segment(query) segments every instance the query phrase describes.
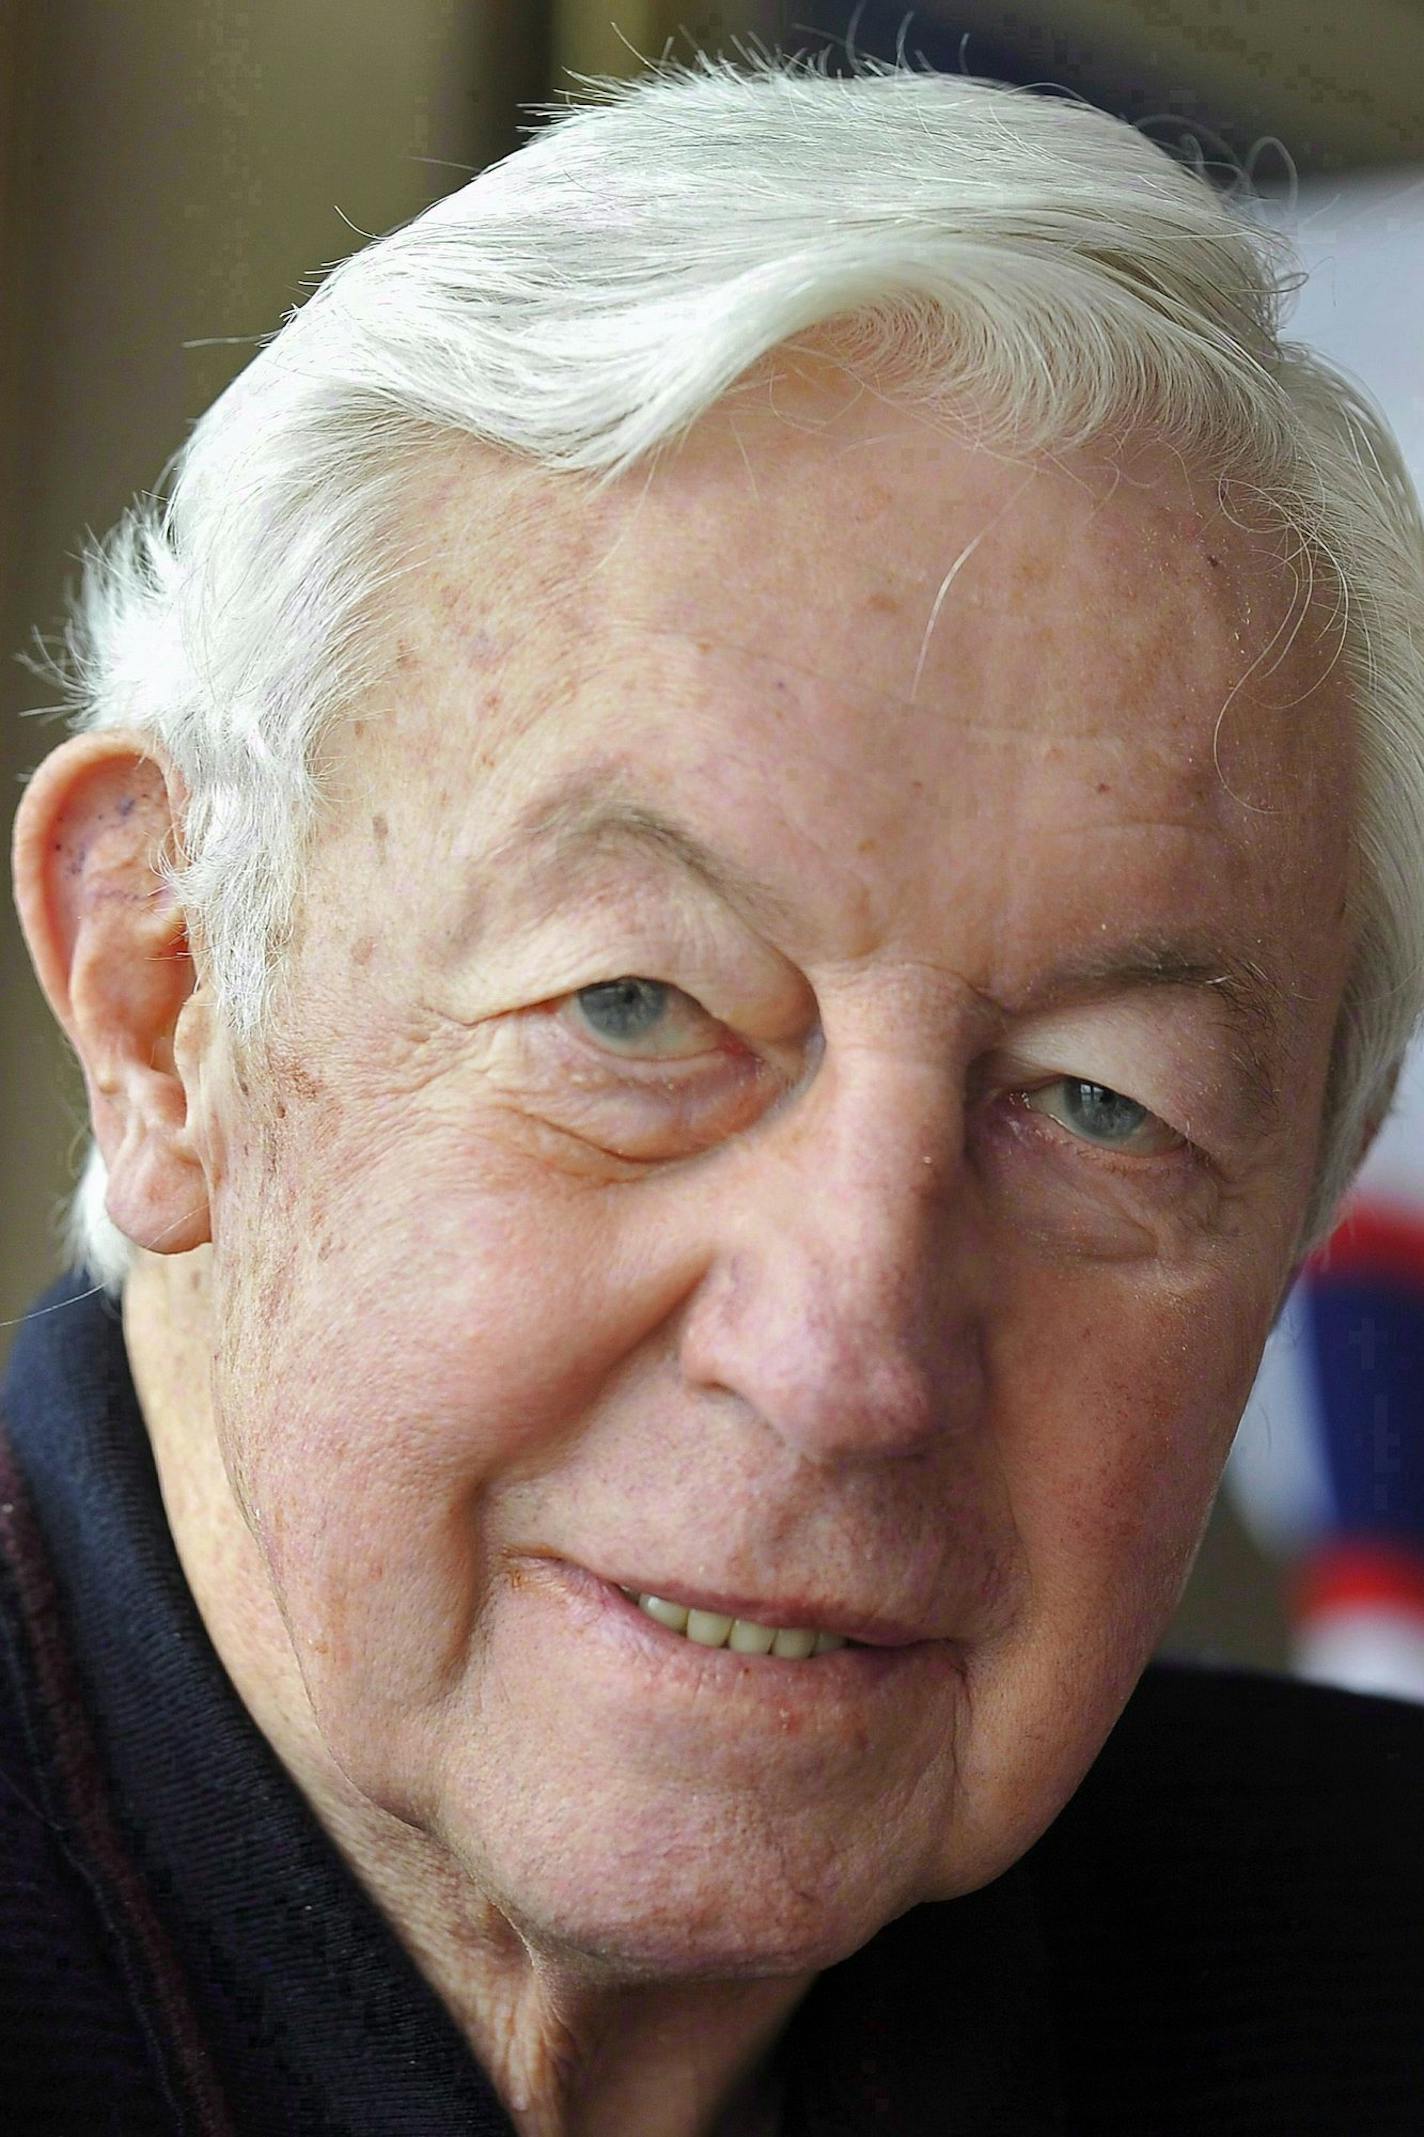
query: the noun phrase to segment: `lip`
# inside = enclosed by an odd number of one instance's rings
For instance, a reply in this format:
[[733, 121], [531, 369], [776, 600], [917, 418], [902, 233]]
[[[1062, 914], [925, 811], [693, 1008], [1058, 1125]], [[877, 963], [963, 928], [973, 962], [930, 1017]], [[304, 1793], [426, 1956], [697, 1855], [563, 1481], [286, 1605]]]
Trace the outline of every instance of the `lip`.
[[522, 1560], [523, 1577], [555, 1600], [568, 1621], [633, 1667], [633, 1681], [644, 1687], [655, 1684], [690, 1700], [700, 1716], [707, 1687], [714, 1684], [724, 1712], [746, 1701], [759, 1714], [768, 1699], [781, 1717], [796, 1712], [830, 1721], [835, 1715], [863, 1714], [866, 1699], [902, 1701], [909, 1693], [908, 1678], [914, 1679], [927, 1699], [962, 1676], [963, 1658], [959, 1644], [947, 1639], [923, 1639], [901, 1644], [846, 1646], [804, 1659], [748, 1655], [730, 1649], [705, 1647], [659, 1624], [621, 1592], [621, 1585], [568, 1560], [542, 1557]]
[[891, 1649], [929, 1644], [927, 1636], [912, 1626], [888, 1618], [857, 1619], [808, 1598], [751, 1599], [703, 1589], [694, 1594], [680, 1588], [676, 1582], [664, 1584], [595, 1573], [594, 1577], [621, 1591], [652, 1595], [681, 1607], [712, 1612], [766, 1626], [802, 1629], [832, 1634], [865, 1647]]

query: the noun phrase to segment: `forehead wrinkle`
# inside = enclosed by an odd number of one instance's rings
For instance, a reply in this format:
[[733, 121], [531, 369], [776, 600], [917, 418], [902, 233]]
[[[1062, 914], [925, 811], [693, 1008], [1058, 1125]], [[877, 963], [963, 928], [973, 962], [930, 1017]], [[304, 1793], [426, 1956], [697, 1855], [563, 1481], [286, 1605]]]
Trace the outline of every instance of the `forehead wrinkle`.
[[[777, 677], [799, 678], [856, 707], [882, 717], [923, 711], [926, 693], [917, 700], [911, 693], [908, 675], [904, 692], [863, 683], [851, 669], [836, 670], [794, 657], [783, 645], [764, 650], [709, 627], [674, 622], [664, 624], [610, 614], [599, 619], [600, 644], [578, 647], [574, 666], [554, 684], [544, 680], [530, 717], [575, 703], [591, 682], [624, 676], [628, 656], [617, 639], [665, 639], [703, 652], [730, 653], [772, 670]], [[1100, 691], [1102, 710], [1084, 713], [1082, 724], [1068, 724], [1054, 701], [1047, 717], [1040, 705], [1014, 719], [1012, 704], [996, 704], [979, 711], [952, 685], [941, 685], [938, 694], [946, 719], [952, 716], [956, 732], [1019, 751], [1034, 744], [1047, 755], [1073, 744], [1097, 746], [1109, 741], [1153, 758], [1155, 766], [1195, 776], [1195, 765], [1181, 765], [1179, 747], [1145, 738], [1137, 726], [1125, 727], [1123, 710], [1141, 694], [1133, 677], [1124, 677], [1115, 703], [1108, 688]], [[981, 637], [987, 652], [997, 641], [989, 631]], [[911, 634], [900, 633], [907, 647], [914, 646]], [[1001, 616], [1021, 621], [1006, 607]]]

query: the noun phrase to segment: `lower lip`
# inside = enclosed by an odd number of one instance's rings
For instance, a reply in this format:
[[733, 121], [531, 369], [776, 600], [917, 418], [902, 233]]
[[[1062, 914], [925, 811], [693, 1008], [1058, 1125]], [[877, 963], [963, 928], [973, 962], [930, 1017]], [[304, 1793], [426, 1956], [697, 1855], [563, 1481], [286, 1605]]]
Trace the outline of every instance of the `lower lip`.
[[704, 1693], [714, 1687], [721, 1697], [763, 1697], [785, 1709], [788, 1701], [840, 1705], [894, 1691], [904, 1693], [906, 1676], [913, 1672], [924, 1686], [928, 1677], [960, 1675], [959, 1649], [953, 1642], [931, 1639], [893, 1647], [846, 1646], [803, 1659], [748, 1655], [726, 1648], [708, 1648], [656, 1622], [616, 1586], [566, 1561], [541, 1561], [541, 1568], [557, 1585], [579, 1627], [641, 1666], [642, 1675], [653, 1665], [672, 1689], [680, 1684]]

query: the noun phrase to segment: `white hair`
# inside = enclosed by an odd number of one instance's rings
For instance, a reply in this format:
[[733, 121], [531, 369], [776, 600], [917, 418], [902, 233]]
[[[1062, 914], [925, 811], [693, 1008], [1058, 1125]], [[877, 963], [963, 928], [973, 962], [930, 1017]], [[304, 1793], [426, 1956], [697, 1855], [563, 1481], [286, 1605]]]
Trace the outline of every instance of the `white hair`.
[[[63, 666], [80, 726], [136, 725], [161, 743], [190, 796], [171, 875], [223, 1015], [240, 1043], [263, 1031], [319, 796], [312, 762], [326, 723], [380, 672], [380, 590], [401, 567], [393, 546], [400, 505], [440, 436], [465, 435], [547, 470], [585, 471], [596, 489], [671, 444], [759, 361], [800, 335], [836, 324], [838, 350], [855, 375], [954, 417], [972, 407], [975, 439], [1018, 452], [1057, 451], [1139, 430], [1172, 443], [1228, 495], [1268, 505], [1302, 578], [1332, 588], [1363, 766], [1356, 838], [1363, 882], [1360, 949], [1340, 1018], [1309, 1236], [1318, 1236], [1389, 1093], [1424, 994], [1424, 658], [1414, 636], [1424, 590], [1424, 533], [1410, 482], [1384, 423], [1353, 386], [1277, 334], [1293, 263], [1281, 240], [1127, 124], [1071, 101], [874, 61], [837, 80], [813, 60], [759, 55], [660, 67], [631, 82], [598, 81], [503, 162], [339, 266], [202, 418], [174, 465], [165, 505], [138, 504], [86, 568]], [[117, 1289], [134, 1253], [106, 1216], [103, 1161], [93, 1151], [76, 1199], [71, 1240], [97, 1279]]]

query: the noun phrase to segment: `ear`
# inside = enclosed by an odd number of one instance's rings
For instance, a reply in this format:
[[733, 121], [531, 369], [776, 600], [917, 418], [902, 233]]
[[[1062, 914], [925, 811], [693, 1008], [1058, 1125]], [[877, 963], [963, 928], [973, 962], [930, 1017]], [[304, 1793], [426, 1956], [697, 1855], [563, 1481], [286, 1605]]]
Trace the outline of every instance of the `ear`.
[[162, 1253], [185, 1252], [210, 1238], [207, 1181], [188, 1128], [189, 1095], [175, 1060], [175, 1031], [195, 982], [184, 916], [158, 869], [158, 854], [172, 847], [180, 789], [146, 737], [113, 729], [77, 737], [56, 748], [29, 781], [16, 821], [14, 847], [16, 901], [31, 957], [51, 1009], [77, 1052], [84, 1072], [95, 1138], [109, 1171], [108, 1215], [138, 1246]]

